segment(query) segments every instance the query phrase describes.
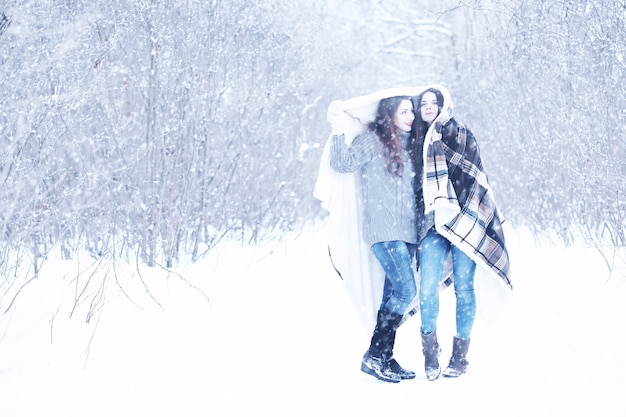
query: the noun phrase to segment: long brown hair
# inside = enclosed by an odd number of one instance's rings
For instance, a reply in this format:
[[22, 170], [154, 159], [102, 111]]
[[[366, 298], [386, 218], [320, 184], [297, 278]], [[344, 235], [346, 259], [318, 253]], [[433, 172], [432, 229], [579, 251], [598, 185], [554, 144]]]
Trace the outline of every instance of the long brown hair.
[[421, 113], [421, 102], [422, 98], [426, 93], [430, 92], [435, 94], [437, 101], [438, 107], [438, 111], [437, 115], [440, 114], [443, 107], [444, 102], [444, 98], [442, 93], [437, 89], [433, 88], [429, 88], [416, 97], [414, 102], [414, 106], [417, 110], [415, 111], [416, 115], [413, 125], [413, 130], [415, 134], [416, 139], [419, 143], [423, 142], [429, 127], [427, 123], [422, 120]]
[[[369, 124], [369, 128], [376, 133], [384, 146], [384, 155], [388, 172], [398, 176], [402, 176], [404, 165], [404, 161], [402, 155], [402, 145], [399, 140], [398, 129], [394, 122], [395, 115], [403, 99], [412, 102], [410, 97], [406, 96], [395, 96], [380, 100], [377, 110], [375, 120]], [[412, 150], [412, 143], [409, 149]]]

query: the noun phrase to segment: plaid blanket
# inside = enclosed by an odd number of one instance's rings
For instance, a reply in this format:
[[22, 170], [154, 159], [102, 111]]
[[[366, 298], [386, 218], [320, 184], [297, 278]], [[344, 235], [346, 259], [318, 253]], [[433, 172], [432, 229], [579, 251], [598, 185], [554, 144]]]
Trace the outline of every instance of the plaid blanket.
[[433, 211], [435, 215], [435, 227], [439, 233], [477, 262], [477, 266], [482, 267], [496, 275], [507, 288], [512, 289], [510, 274], [510, 264], [502, 226], [504, 221], [498, 212], [492, 190], [480, 156], [478, 144], [471, 131], [451, 117], [450, 113], [446, 111], [433, 124], [427, 133], [424, 145], [424, 167], [423, 188], [425, 208], [426, 213]]

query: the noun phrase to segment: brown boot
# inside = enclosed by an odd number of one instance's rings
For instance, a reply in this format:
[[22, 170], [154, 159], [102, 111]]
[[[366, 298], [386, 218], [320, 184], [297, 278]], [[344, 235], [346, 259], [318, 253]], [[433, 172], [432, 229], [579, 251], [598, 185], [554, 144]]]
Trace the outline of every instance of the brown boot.
[[441, 350], [437, 340], [436, 329], [428, 335], [421, 334], [422, 343], [425, 360], [425, 372], [427, 380], [432, 381], [437, 379], [441, 374], [441, 368], [439, 364], [438, 359]]
[[469, 347], [470, 339], [462, 339], [456, 336], [455, 335], [453, 342], [453, 352], [448, 366], [443, 373], [444, 377], [457, 377], [461, 375], [466, 372], [468, 363], [466, 357]]

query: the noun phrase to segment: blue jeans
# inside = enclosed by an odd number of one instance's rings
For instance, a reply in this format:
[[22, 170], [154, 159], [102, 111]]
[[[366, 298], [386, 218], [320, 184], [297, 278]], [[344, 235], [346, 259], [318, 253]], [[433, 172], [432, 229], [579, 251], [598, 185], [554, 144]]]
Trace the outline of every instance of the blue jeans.
[[413, 259], [415, 252], [416, 245], [400, 241], [387, 241], [373, 244], [371, 249], [382, 266], [386, 276], [380, 310], [386, 308], [392, 313], [397, 313], [403, 316], [410, 304], [417, 294], [417, 291], [413, 269]]
[[456, 299], [456, 328], [457, 336], [469, 340], [476, 313], [476, 299], [474, 289], [474, 277], [476, 266], [475, 262], [445, 238], [438, 234], [433, 227], [427, 234], [421, 242], [419, 247], [420, 269], [421, 280], [420, 285], [420, 292], [421, 330], [423, 334], [429, 334], [435, 330], [439, 307], [439, 288], [443, 278], [442, 276], [445, 262], [448, 255], [452, 253], [453, 274]]

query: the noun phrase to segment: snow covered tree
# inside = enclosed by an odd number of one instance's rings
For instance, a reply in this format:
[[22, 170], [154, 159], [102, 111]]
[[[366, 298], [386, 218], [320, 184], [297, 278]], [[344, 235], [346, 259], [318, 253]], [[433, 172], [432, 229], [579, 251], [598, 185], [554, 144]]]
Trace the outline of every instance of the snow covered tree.
[[465, 63], [460, 72], [461, 104], [474, 122], [505, 212], [516, 224], [529, 226], [539, 232], [556, 230], [567, 242], [575, 231], [582, 231], [592, 239], [609, 232], [615, 244], [624, 245], [624, 194], [617, 183], [624, 174], [625, 94], [620, 86], [626, 78], [623, 62], [625, 53], [625, 2], [590, 0], [549, 2], [535, 1], [476, 1], [462, 11], [467, 28]]
[[[442, 83], [451, 90], [459, 120], [468, 124], [477, 135], [503, 214], [516, 225], [527, 225], [538, 231], [555, 230], [568, 240], [575, 231], [583, 231], [591, 240], [609, 236], [615, 245], [624, 245], [624, 193], [618, 182], [626, 174], [624, 66], [626, 38], [624, 1], [595, 0], [546, 2], [538, 0], [355, 1], [315, 0], [297, 5], [276, 0], [215, 2], [159, 0], [65, 1], [8, 0], [0, 11], [0, 141], [0, 197], [4, 203], [0, 219], [5, 250], [32, 254], [18, 257], [36, 267], [54, 247], [68, 258], [84, 247], [94, 258], [133, 255], [148, 265], [173, 265], [183, 253], [196, 260], [224, 236], [235, 236], [246, 242], [274, 237], [325, 215], [311, 194], [323, 145], [330, 131], [324, 116], [330, 100], [347, 98], [392, 86]], [[7, 254], [0, 256], [4, 269], [10, 268]]]

